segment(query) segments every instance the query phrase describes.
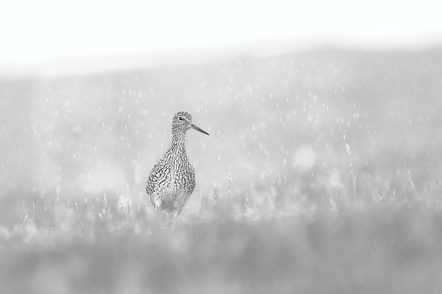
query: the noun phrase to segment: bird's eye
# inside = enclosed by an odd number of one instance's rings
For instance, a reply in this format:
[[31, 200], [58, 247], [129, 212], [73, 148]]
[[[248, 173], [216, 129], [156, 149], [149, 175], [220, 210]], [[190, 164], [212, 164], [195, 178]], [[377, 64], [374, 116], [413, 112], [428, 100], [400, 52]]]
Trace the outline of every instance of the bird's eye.
[[183, 117], [179, 116], [178, 118], [179, 120], [183, 120]]

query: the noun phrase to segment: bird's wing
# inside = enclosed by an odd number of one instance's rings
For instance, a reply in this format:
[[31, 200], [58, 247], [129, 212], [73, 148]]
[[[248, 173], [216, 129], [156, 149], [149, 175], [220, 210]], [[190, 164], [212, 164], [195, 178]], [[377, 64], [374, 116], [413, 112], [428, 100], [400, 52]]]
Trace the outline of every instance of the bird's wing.
[[151, 171], [146, 183], [146, 191], [148, 195], [151, 195], [152, 194], [154, 190], [155, 184], [159, 181], [161, 173], [160, 171], [162, 166], [160, 163], [156, 163], [158, 164], [155, 164]]

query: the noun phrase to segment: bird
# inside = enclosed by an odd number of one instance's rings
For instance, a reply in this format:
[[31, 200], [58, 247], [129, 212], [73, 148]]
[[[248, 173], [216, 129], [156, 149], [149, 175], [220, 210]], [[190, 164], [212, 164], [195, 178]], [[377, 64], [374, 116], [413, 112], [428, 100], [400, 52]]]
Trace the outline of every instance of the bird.
[[192, 122], [192, 117], [188, 112], [180, 111], [175, 114], [172, 121], [172, 143], [169, 148], [153, 167], [147, 180], [146, 185], [146, 191], [152, 204], [156, 211], [164, 211], [178, 215], [183, 208], [189, 197], [193, 193], [195, 186], [195, 171], [188, 158], [185, 147], [185, 139], [186, 133], [189, 129], [193, 129], [209, 136], [209, 134]]

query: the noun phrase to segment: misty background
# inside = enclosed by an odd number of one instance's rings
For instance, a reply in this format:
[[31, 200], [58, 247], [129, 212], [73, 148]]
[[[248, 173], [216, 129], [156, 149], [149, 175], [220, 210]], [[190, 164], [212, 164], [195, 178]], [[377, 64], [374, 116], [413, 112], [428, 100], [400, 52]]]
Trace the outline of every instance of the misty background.
[[[17, 198], [17, 193], [31, 197], [44, 193], [76, 201], [106, 193], [133, 198], [144, 196], [144, 184], [151, 167], [171, 143], [171, 119], [178, 110], [189, 111], [197, 124], [208, 131], [212, 136], [206, 137], [190, 131], [187, 137], [188, 153], [197, 171], [197, 194], [212, 194], [215, 188], [226, 192], [229, 173], [232, 178], [232, 189], [240, 195], [256, 189], [271, 190], [282, 197], [300, 197], [325, 193], [344, 194], [356, 176], [363, 187], [371, 186], [369, 194], [384, 193], [412, 180], [420, 191], [431, 190], [440, 174], [440, 98], [442, 53], [440, 49], [413, 51], [379, 51], [327, 48], [304, 52], [289, 53], [268, 57], [237, 57], [227, 61], [149, 69], [136, 69], [112, 73], [101, 73], [54, 77], [2, 78], [1, 133], [3, 137], [0, 184], [3, 198]], [[359, 195], [370, 198], [376, 195]]]
[[[10, 4], [2, 13], [3, 47], [0, 56], [1, 71], [0, 162], [0, 199], [3, 203], [2, 221], [10, 225], [23, 216], [38, 199], [51, 202], [79, 202], [104, 196], [139, 203], [145, 202], [144, 184], [152, 166], [171, 142], [171, 119], [175, 112], [183, 110], [191, 113], [196, 123], [212, 135], [207, 137], [191, 132], [187, 136], [188, 152], [197, 172], [197, 187], [192, 200], [234, 193], [241, 200], [267, 203], [268, 194], [277, 197], [280, 207], [295, 202], [318, 203], [358, 196], [361, 201], [374, 201], [388, 194], [407, 192], [424, 196], [438, 188], [441, 165], [439, 154], [441, 66], [440, 25], [434, 11], [420, 4], [402, 3], [394, 18], [390, 14], [396, 5], [373, 2], [369, 5], [342, 3], [330, 6], [324, 3], [301, 3], [297, 6], [284, 1], [277, 1], [273, 4], [244, 2], [212, 5], [194, 1], [201, 11], [192, 10], [193, 5], [149, 3], [142, 6], [135, 2], [123, 5], [116, 2], [95, 3], [86, 9], [81, 3], [63, 5], [48, 1], [41, 4], [27, 2]], [[21, 9], [21, 4], [35, 9], [36, 13]], [[316, 8], [316, 4], [329, 9], [327, 14]], [[339, 9], [348, 5], [353, 11]]]

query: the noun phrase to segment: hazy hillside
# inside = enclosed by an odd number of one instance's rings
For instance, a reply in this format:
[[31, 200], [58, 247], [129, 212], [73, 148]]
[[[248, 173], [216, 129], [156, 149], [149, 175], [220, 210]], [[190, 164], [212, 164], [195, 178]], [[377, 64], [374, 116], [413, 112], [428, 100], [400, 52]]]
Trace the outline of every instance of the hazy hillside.
[[189, 131], [187, 144], [190, 156], [197, 169], [197, 194], [211, 195], [216, 188], [221, 195], [226, 195], [229, 173], [232, 178], [231, 187], [235, 194], [253, 199], [258, 194], [276, 194], [280, 201], [304, 199], [316, 202], [321, 196], [354, 197], [369, 201], [381, 194], [391, 194], [407, 188], [410, 179], [418, 191], [424, 193], [436, 188], [435, 178], [441, 177], [440, 137], [441, 123], [442, 51], [404, 52], [377, 52], [321, 50], [266, 58], [239, 58], [226, 62], [155, 69], [47, 79], [3, 80], [1, 88], [1, 135], [3, 139], [0, 155], [2, 159], [0, 184], [3, 201], [19, 192], [24, 197], [47, 196], [80, 201], [86, 197], [98, 197], [104, 193], [136, 199], [144, 195], [144, 181], [152, 165], [170, 143], [171, 118], [177, 110], [186, 110], [193, 114], [195, 123], [212, 134], [209, 138]]

